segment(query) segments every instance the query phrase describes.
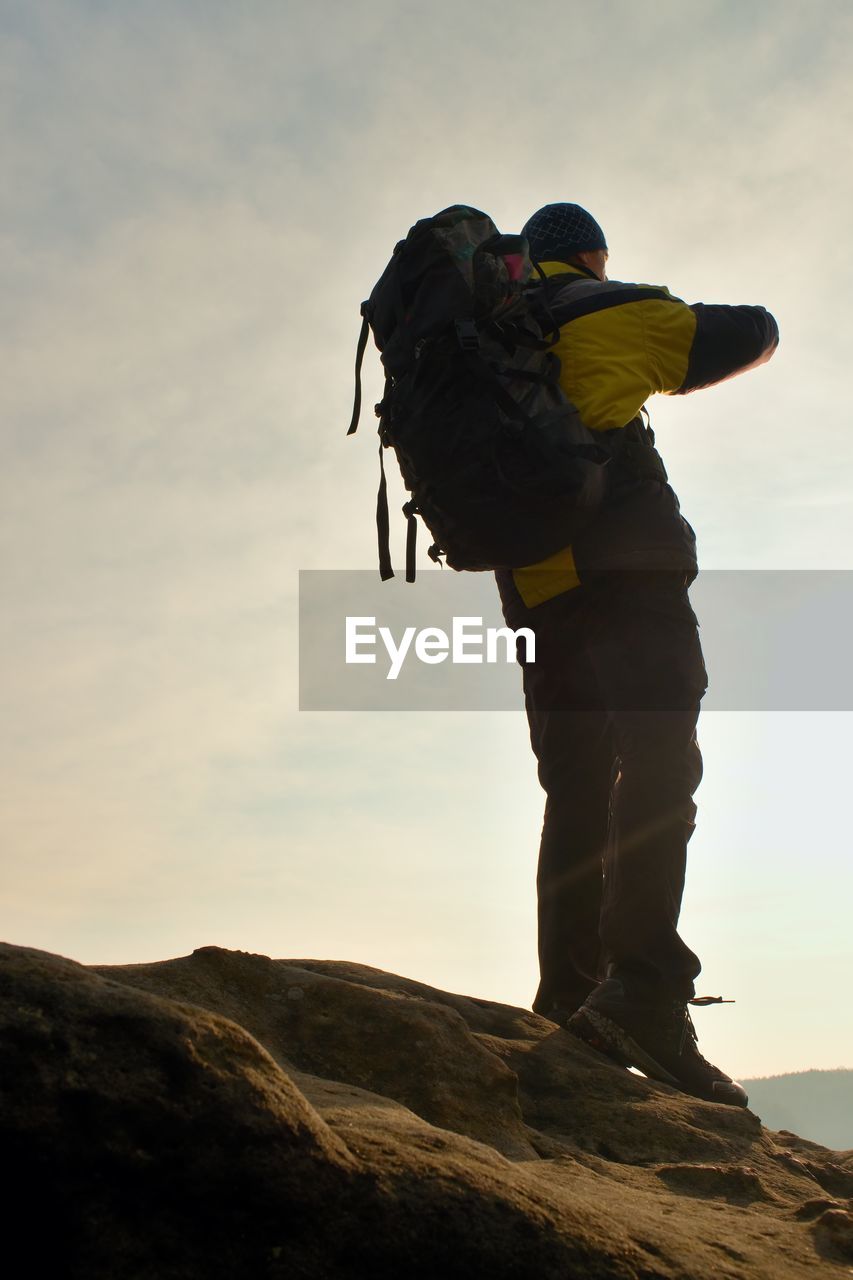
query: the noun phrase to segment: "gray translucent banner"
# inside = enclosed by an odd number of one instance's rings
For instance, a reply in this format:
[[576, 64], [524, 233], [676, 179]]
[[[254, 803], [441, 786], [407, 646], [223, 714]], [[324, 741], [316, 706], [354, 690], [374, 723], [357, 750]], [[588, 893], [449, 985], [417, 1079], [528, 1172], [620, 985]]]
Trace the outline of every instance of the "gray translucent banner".
[[[311, 571], [299, 572], [299, 704], [301, 710], [517, 710], [522, 707], [521, 672], [515, 660], [515, 639], [507, 633], [493, 575], [422, 570], [413, 585], [398, 577], [382, 583], [376, 571]], [[705, 710], [772, 711], [844, 711], [853, 709], [853, 665], [850, 660], [853, 631], [853, 571], [761, 571], [702, 571], [689, 590], [698, 621], [710, 686], [702, 704]]]

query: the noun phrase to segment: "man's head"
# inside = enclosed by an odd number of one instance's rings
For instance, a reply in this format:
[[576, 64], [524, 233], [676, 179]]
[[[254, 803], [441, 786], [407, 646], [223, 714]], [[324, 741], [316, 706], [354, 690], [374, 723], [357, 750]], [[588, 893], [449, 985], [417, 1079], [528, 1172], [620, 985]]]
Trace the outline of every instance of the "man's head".
[[579, 261], [601, 279], [606, 279], [604, 267], [608, 254], [606, 241], [601, 227], [589, 213], [578, 205], [570, 203], [553, 203], [540, 208], [527, 222], [521, 231], [529, 243], [531, 256], [537, 261], [554, 260], [568, 262]]

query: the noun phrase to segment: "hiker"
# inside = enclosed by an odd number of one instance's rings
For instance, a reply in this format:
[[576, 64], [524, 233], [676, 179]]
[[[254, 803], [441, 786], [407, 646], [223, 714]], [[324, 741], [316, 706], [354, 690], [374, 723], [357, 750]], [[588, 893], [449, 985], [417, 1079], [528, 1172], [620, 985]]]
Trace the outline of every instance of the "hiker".
[[769, 360], [779, 342], [776, 321], [762, 306], [688, 305], [662, 288], [607, 280], [608, 245], [597, 221], [577, 204], [555, 203], [538, 210], [523, 228], [555, 324], [562, 327], [554, 350], [561, 361], [560, 384], [587, 426], [600, 433], [612, 453], [605, 504], [571, 544], [537, 564], [495, 572], [506, 622], [511, 628], [530, 627], [536, 634], [535, 662], [527, 663], [523, 644], [519, 651], [530, 737], [546, 799], [537, 875], [540, 984], [532, 1008], [617, 1060], [700, 1097], [745, 1107], [744, 1089], [700, 1054], [688, 1008], [701, 962], [677, 933], [689, 841], [697, 812], [693, 797], [703, 772], [695, 727], [707, 678], [688, 587], [698, 572], [694, 531], [684, 519], [641, 411], [651, 393], [683, 394], [718, 383]]

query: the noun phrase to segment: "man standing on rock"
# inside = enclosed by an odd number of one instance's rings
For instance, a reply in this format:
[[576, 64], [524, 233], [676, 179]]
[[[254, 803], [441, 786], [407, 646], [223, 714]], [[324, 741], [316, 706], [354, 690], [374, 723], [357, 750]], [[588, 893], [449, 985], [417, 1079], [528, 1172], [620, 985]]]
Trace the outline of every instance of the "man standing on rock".
[[612, 453], [607, 496], [601, 510], [574, 543], [539, 564], [496, 573], [507, 625], [535, 630], [535, 663], [520, 655], [531, 740], [546, 801], [537, 880], [541, 984], [532, 1007], [620, 1062], [699, 1097], [735, 1105], [747, 1105], [744, 1088], [700, 1055], [688, 1009], [701, 964], [677, 932], [686, 868], [686, 848], [697, 815], [693, 796], [703, 773], [695, 726], [707, 679], [688, 587], [697, 574], [695, 535], [683, 516], [640, 410], [651, 393], [681, 394], [707, 387], [768, 361], [779, 342], [776, 321], [762, 306], [687, 305], [664, 288], [610, 281], [606, 275], [607, 243], [598, 222], [576, 204], [556, 203], [538, 210], [522, 230], [547, 282], [548, 303], [561, 332], [555, 350], [561, 361], [561, 385], [588, 427], [599, 431]]

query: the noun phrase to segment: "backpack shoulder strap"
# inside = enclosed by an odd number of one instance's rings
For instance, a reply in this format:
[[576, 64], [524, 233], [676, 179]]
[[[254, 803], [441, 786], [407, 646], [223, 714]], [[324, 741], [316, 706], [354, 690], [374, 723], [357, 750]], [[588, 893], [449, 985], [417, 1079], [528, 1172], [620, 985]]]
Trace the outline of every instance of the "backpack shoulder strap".
[[549, 303], [559, 327], [583, 316], [613, 307], [651, 300], [672, 301], [671, 296], [665, 289], [642, 285], [627, 285], [621, 282], [591, 280], [569, 274], [565, 276], [551, 276], [548, 281], [559, 281], [559, 288], [550, 291]]

